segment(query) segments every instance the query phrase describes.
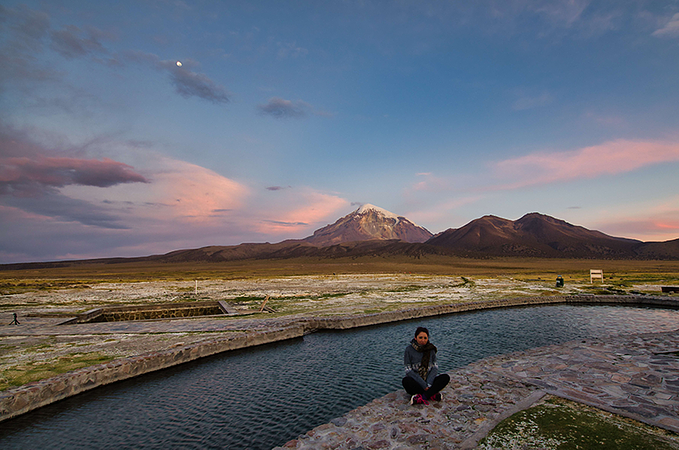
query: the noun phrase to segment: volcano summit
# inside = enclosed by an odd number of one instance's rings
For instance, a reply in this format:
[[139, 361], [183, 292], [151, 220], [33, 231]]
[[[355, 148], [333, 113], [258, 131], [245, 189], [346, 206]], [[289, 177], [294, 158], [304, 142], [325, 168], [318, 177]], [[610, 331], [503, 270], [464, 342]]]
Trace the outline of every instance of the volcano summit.
[[405, 217], [394, 214], [386, 210], [370, 204], [365, 204], [351, 213], [339, 219], [334, 223], [326, 226], [315, 231], [313, 235], [302, 240], [317, 246], [327, 246], [347, 242], [371, 240], [392, 240], [396, 239], [411, 243], [418, 243], [425, 242], [434, 235], [426, 229], [413, 223]]

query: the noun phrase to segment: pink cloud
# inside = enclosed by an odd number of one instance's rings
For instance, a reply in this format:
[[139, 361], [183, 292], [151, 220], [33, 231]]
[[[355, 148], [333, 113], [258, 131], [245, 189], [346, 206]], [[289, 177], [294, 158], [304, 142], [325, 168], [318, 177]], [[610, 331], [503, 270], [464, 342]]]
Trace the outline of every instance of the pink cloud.
[[616, 236], [628, 237], [645, 241], [665, 241], [679, 238], [679, 196], [675, 195], [651, 202], [643, 202], [606, 210], [599, 220], [593, 221], [596, 228], [608, 234]]
[[597, 228], [606, 233], [611, 235], [625, 237], [630, 237], [644, 241], [662, 241], [671, 240], [679, 238], [679, 213], [673, 217], [652, 217], [639, 219], [638, 217], [620, 218], [616, 220], [597, 223]]
[[[404, 215], [419, 225], [424, 226], [424, 224], [440, 224], [446, 229], [454, 225], [451, 218], [456, 210], [468, 205], [473, 204], [483, 199], [483, 196], [477, 195], [459, 197], [425, 206], [420, 204], [418, 208]], [[442, 230], [434, 229], [429, 229], [434, 233]], [[462, 217], [458, 222], [462, 222]]]
[[618, 140], [599, 145], [588, 147], [573, 151], [557, 152], [541, 152], [499, 162], [494, 165], [495, 173], [501, 178], [508, 178], [514, 180], [500, 187], [504, 189], [518, 188], [531, 185], [542, 184], [585, 178], [593, 178], [604, 175], [611, 175], [629, 172], [647, 166], [667, 162], [674, 162], [679, 161], [679, 144], [671, 142], [653, 142]]
[[[194, 164], [170, 158], [130, 143], [108, 142], [107, 147], [96, 150], [113, 152], [125, 161], [133, 161], [134, 167], [108, 158], [94, 159], [73, 157], [74, 148], [50, 149], [13, 130], [5, 138], [0, 128], [0, 149], [0, 193], [13, 194], [0, 196], [0, 261], [9, 262], [53, 259], [144, 255], [209, 245], [230, 245], [245, 242], [273, 241], [309, 235], [317, 228], [336, 219], [350, 203], [334, 194], [318, 192], [309, 187], [291, 187], [253, 190], [250, 186]], [[71, 155], [56, 155], [57, 150]]]
[[101, 160], [60, 157], [47, 157], [42, 155], [30, 157], [16, 157], [0, 158], [0, 194], [11, 194], [21, 196], [33, 196], [42, 194], [47, 191], [68, 185], [78, 185], [102, 187], [108, 187], [122, 183], [149, 182], [146, 178], [133, 170], [129, 165], [106, 158]]
[[437, 192], [450, 189], [451, 185], [450, 180], [433, 175], [431, 172], [419, 173], [416, 175], [422, 179], [412, 185], [412, 190], [417, 191], [433, 192]]
[[68, 189], [62, 192], [74, 198], [106, 204], [110, 210], [114, 210], [128, 221], [135, 221], [142, 218], [147, 220], [193, 222], [216, 222], [228, 211], [240, 209], [250, 192], [246, 186], [210, 170], [187, 162], [154, 155], [147, 155], [153, 161], [145, 163], [148, 171], [153, 171], [149, 183], [141, 186], [123, 185], [112, 187], [102, 192], [82, 187]]
[[258, 224], [257, 231], [265, 234], [280, 235], [289, 235], [295, 233], [306, 232], [310, 233], [320, 226], [325, 225], [328, 220], [335, 221], [342, 210], [350, 206], [348, 201], [335, 195], [317, 192], [309, 188], [304, 188], [300, 190], [288, 192], [285, 199], [282, 203], [286, 209], [273, 212]]

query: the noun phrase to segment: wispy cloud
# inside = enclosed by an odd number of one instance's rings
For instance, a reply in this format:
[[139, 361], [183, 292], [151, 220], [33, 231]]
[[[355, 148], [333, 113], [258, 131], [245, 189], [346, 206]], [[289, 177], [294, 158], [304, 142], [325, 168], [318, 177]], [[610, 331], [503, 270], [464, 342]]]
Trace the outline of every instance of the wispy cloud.
[[[120, 215], [103, 205], [97, 205], [89, 201], [70, 197], [55, 191], [45, 195], [26, 197], [9, 196], [1, 200], [3, 204], [24, 212], [36, 215], [40, 219], [36, 220], [45, 224], [55, 221], [105, 229], [130, 229], [129, 225], [125, 224]], [[34, 239], [40, 239], [37, 235]]]
[[138, 51], [129, 51], [125, 53], [127, 60], [145, 64], [157, 70], [167, 73], [177, 93], [185, 97], [190, 97], [195, 96], [214, 103], [226, 103], [230, 102], [230, 94], [224, 87], [219, 85], [204, 74], [192, 71], [189, 67], [194, 67], [198, 64], [191, 60], [182, 61], [182, 66], [178, 65], [176, 60], [162, 60], [155, 54]]
[[632, 236], [643, 241], [663, 241], [677, 239], [679, 234], [679, 196], [675, 195], [660, 201], [654, 200], [640, 204], [629, 205], [610, 211], [602, 218], [593, 223], [596, 228], [612, 235], [626, 237]]
[[86, 30], [82, 30], [73, 25], [68, 25], [62, 29], [53, 31], [50, 34], [52, 41], [52, 48], [63, 56], [70, 58], [81, 57], [93, 53], [108, 53], [99, 40], [97, 30], [93, 28]]
[[679, 13], [675, 13], [673, 17], [666, 22], [662, 28], [660, 28], [652, 33], [653, 36], [670, 38], [679, 37]]
[[277, 44], [278, 50], [277, 55], [279, 59], [296, 58], [305, 56], [309, 53], [307, 49], [299, 46], [294, 42], [290, 43], [286, 43], [278, 42]]
[[50, 17], [44, 12], [33, 10], [23, 5], [16, 8], [7, 8], [0, 5], [0, 16], [13, 32], [13, 34], [10, 38], [13, 45], [30, 48], [34, 50], [41, 46], [41, 41], [47, 34], [50, 27]]
[[661, 217], [650, 217], [642, 219], [630, 217], [620, 219], [613, 221], [602, 221], [595, 226], [600, 229], [605, 230], [607, 234], [624, 237], [627, 236], [635, 236], [635, 238], [645, 241], [663, 241], [675, 239], [679, 236], [679, 212], [673, 216]]
[[260, 221], [258, 228], [259, 232], [271, 235], [282, 235], [288, 237], [294, 233], [307, 232], [311, 234], [315, 229], [327, 224], [328, 218], [332, 221], [337, 219], [339, 212], [349, 207], [350, 203], [345, 199], [335, 194], [319, 192], [308, 187], [289, 189], [284, 194], [286, 198], [280, 199], [269, 207], [264, 220]]
[[70, 185], [90, 186], [103, 188], [123, 183], [145, 183], [149, 181], [131, 166], [108, 158], [92, 159], [63, 155], [30, 140], [25, 133], [3, 126], [0, 132], [0, 195], [12, 195], [18, 197], [38, 197], [57, 192], [57, 189]]
[[[454, 222], [456, 219], [460, 219], [460, 225], [464, 225], [464, 219], [456, 216], [455, 212], [461, 208], [478, 202], [482, 200], [484, 196], [478, 195], [467, 195], [441, 201], [434, 201], [424, 206], [421, 201], [412, 211], [408, 212], [406, 216], [420, 225], [429, 224], [443, 224], [446, 229], [452, 226], [457, 226]], [[444, 230], [440, 229], [429, 229], [434, 233]]]
[[37, 63], [35, 55], [43, 51], [43, 40], [48, 35], [50, 27], [50, 18], [46, 13], [33, 10], [21, 5], [15, 9], [0, 6], [0, 21], [5, 29], [6, 40], [0, 48], [0, 57], [4, 61], [0, 66], [0, 89], [10, 82], [20, 85], [33, 81], [43, 81], [57, 78], [57, 74], [52, 70]]
[[614, 126], [617, 125], [624, 125], [626, 122], [624, 118], [618, 116], [606, 115], [602, 115], [589, 111], [584, 114], [584, 118], [602, 125]]
[[537, 13], [545, 17], [551, 22], [564, 26], [569, 27], [582, 18], [583, 13], [590, 3], [590, 0], [578, 0], [560, 1], [542, 1], [525, 3], [528, 10], [532, 10]]
[[122, 183], [149, 182], [146, 178], [138, 173], [129, 165], [106, 158], [100, 160], [62, 157], [51, 157], [41, 156], [32, 158], [22, 157], [0, 158], [0, 194], [10, 194], [18, 196], [35, 196], [57, 187], [62, 187], [73, 184], [86, 186], [107, 187]]
[[68, 23], [59, 29], [52, 29], [49, 15], [22, 6], [14, 9], [3, 7], [0, 11], [9, 29], [8, 38], [5, 45], [0, 48], [0, 55], [4, 62], [0, 67], [0, 78], [3, 82], [24, 83], [32, 81], [44, 81], [48, 79], [59, 79], [61, 75], [50, 68], [39, 64], [36, 56], [44, 53], [47, 47], [67, 59], [88, 58], [93, 61], [107, 66], [118, 67], [125, 63], [140, 63], [167, 74], [177, 93], [186, 98], [195, 97], [219, 104], [227, 103], [231, 100], [229, 92], [206, 75], [189, 69], [198, 65], [192, 60], [179, 67], [174, 60], [163, 60], [157, 55], [136, 50], [130, 50], [119, 53], [108, 49], [105, 44], [117, 39], [114, 35], [91, 26], [82, 28]]
[[257, 106], [258, 111], [262, 114], [271, 116], [277, 119], [296, 118], [302, 118], [306, 116], [311, 107], [309, 104], [300, 100], [296, 101], [286, 100], [279, 97], [272, 97], [266, 104], [262, 104]]
[[550, 93], [545, 91], [537, 95], [520, 95], [520, 97], [513, 102], [512, 109], [517, 111], [521, 111], [541, 107], [547, 105], [553, 101], [553, 97]]
[[679, 161], [679, 143], [669, 142], [656, 142], [617, 140], [598, 145], [584, 148], [575, 151], [555, 152], [540, 152], [498, 162], [493, 165], [497, 178], [513, 180], [508, 183], [495, 187], [505, 189], [584, 178], [592, 178], [604, 175], [610, 175], [629, 172], [647, 166], [667, 162]]
[[418, 181], [412, 184], [411, 190], [416, 191], [435, 192], [439, 192], [451, 189], [452, 185], [451, 181], [449, 179], [437, 176], [430, 172], [426, 172], [422, 173], [417, 173]]

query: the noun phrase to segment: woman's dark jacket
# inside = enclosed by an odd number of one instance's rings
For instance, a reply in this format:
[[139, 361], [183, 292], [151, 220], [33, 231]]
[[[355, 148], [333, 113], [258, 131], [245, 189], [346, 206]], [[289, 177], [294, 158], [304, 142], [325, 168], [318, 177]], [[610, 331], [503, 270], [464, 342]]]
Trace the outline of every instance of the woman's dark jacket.
[[430, 355], [426, 379], [425, 381], [418, 372], [420, 368], [423, 353], [417, 351], [412, 344], [405, 348], [404, 360], [406, 376], [412, 378], [424, 389], [430, 387], [438, 373], [438, 366], [436, 360], [436, 350], [429, 350]]

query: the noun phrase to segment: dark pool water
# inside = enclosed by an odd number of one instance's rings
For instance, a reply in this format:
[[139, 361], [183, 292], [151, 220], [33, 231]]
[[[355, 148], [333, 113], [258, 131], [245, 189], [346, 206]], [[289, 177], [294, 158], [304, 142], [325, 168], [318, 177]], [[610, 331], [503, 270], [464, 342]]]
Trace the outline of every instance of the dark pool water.
[[573, 340], [641, 330], [648, 323], [679, 323], [679, 311], [622, 307], [558, 305], [473, 312], [338, 332], [320, 332], [298, 339], [220, 355], [100, 388], [43, 408], [0, 424], [0, 449], [100, 449], [104, 448], [270, 449], [376, 398], [401, 388], [403, 352], [417, 325], [427, 326], [439, 351], [439, 367], [444, 373], [488, 356]]

